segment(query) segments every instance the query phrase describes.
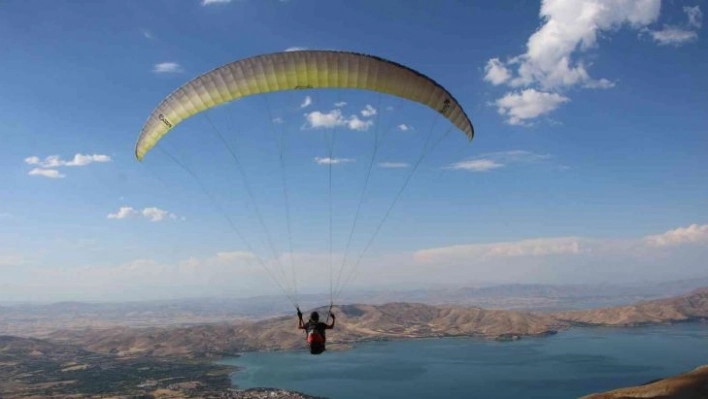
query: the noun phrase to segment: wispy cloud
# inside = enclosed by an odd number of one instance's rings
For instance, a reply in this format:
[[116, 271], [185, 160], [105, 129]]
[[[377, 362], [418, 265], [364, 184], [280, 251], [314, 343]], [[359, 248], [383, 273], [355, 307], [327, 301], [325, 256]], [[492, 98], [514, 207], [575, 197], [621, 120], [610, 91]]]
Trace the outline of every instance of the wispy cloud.
[[43, 176], [50, 178], [63, 178], [67, 176], [59, 172], [56, 168], [61, 167], [72, 167], [85, 166], [94, 163], [102, 163], [109, 162], [112, 160], [110, 156], [101, 154], [82, 154], [78, 153], [70, 160], [62, 160], [60, 156], [56, 155], [52, 155], [42, 159], [36, 156], [31, 156], [24, 159], [24, 162], [29, 165], [37, 166], [28, 172], [29, 175]]
[[155, 39], [155, 37], [153, 33], [148, 30], [144, 29], [143, 28], [142, 33], [143, 35], [146, 39], [151, 40]]
[[688, 26], [692, 27], [697, 29], [702, 27], [702, 21], [703, 15], [700, 7], [698, 5], [691, 7], [686, 5], [683, 9], [687, 15], [688, 19]]
[[30, 175], [43, 176], [49, 178], [64, 178], [65, 176], [66, 175], [60, 173], [58, 170], [52, 169], [34, 168], [27, 173]]
[[701, 27], [703, 14], [699, 6], [687, 7], [682, 8], [687, 17], [687, 22], [680, 26], [665, 25], [662, 30], [646, 30], [656, 42], [661, 45], [668, 45], [679, 46], [694, 41], [698, 38], [698, 31]]
[[355, 162], [355, 160], [350, 158], [334, 158], [324, 157], [326, 158], [315, 157], [314, 159], [317, 164], [320, 165], [333, 165], [347, 163]]
[[284, 120], [280, 117], [276, 117], [272, 119], [273, 123], [279, 124], [283, 124], [284, 122]]
[[574, 255], [583, 252], [582, 241], [576, 237], [562, 237], [558, 238], [544, 238], [523, 240], [512, 242], [504, 242], [485, 244], [476, 244], [460, 245], [422, 250], [414, 252], [414, 258], [419, 261], [428, 262], [445, 261], [467, 259], [487, 260], [491, 258], [520, 257], [533, 257], [564, 254]]
[[294, 47], [289, 47], [284, 50], [286, 52], [303, 51], [308, 50], [308, 48], [304, 47], [292, 46]]
[[402, 162], [382, 162], [377, 165], [384, 168], [407, 168], [411, 166], [410, 164]]
[[157, 222], [169, 219], [174, 220], [178, 219], [178, 216], [168, 211], [155, 207], [149, 207], [139, 210], [132, 207], [124, 206], [119, 208], [117, 212], [108, 214], [107, 219], [125, 219], [133, 217], [141, 216], [153, 222]]
[[12, 214], [8, 213], [0, 213], [0, 219], [5, 218], [9, 218], [13, 216]]
[[112, 161], [111, 156], [100, 154], [83, 154], [77, 153], [70, 161], [62, 160], [60, 156], [56, 155], [52, 155], [47, 157], [43, 160], [36, 156], [28, 157], [24, 159], [25, 164], [36, 165], [43, 168], [52, 168], [64, 166], [72, 167], [75, 166], [85, 166], [94, 163], [103, 163]]
[[339, 102], [334, 103], [334, 106], [337, 107], [343, 107], [347, 105], [347, 102], [341, 101]]
[[487, 171], [505, 166], [505, 165], [489, 159], [478, 159], [476, 160], [461, 161], [450, 165], [449, 169], [461, 170], [465, 170], [477, 172]]
[[351, 130], [364, 131], [368, 130], [374, 124], [373, 120], [362, 120], [356, 115], [352, 115], [348, 117], [343, 116], [340, 109], [335, 109], [327, 113], [323, 113], [319, 111], [315, 111], [305, 114], [306, 122], [305, 126], [302, 128], [332, 128], [340, 126], [344, 126]]
[[311, 105], [312, 104], [312, 100], [310, 96], [306, 96], [302, 103], [301, 102], [300, 108], [305, 108]]
[[593, 89], [605, 89], [613, 87], [614, 83], [607, 79], [592, 79], [581, 56], [589, 50], [598, 46], [597, 38], [604, 32], [612, 32], [624, 26], [628, 26], [640, 32], [658, 19], [661, 4], [660, 0], [576, 0], [572, 1], [554, 0], [542, 0], [540, 14], [542, 24], [528, 39], [525, 53], [502, 60], [498, 57], [489, 59], [484, 69], [484, 80], [494, 85], [504, 85], [514, 88], [528, 88], [520, 92], [510, 92], [494, 102], [500, 114], [506, 116], [508, 124], [527, 125], [529, 121], [551, 112], [570, 99], [558, 93], [561, 90], [574, 87]]
[[661, 45], [674, 45], [676, 46], [684, 44], [697, 39], [698, 35], [697, 32], [676, 27], [667, 26], [658, 31], [651, 31], [650, 34], [655, 41]]
[[155, 64], [153, 68], [153, 72], [162, 74], [179, 73], [183, 72], [183, 68], [177, 63], [173, 62], [165, 62], [161, 63]]
[[143, 209], [142, 214], [143, 216], [153, 222], [161, 221], [167, 218], [173, 219], [173, 220], [177, 218], [176, 215], [165, 210], [160, 209], [156, 207], [151, 207]]
[[516, 164], [527, 164], [536, 163], [548, 160], [552, 157], [547, 154], [537, 154], [529, 151], [519, 150], [513, 150], [511, 151], [497, 152], [482, 154], [470, 160], [466, 160], [451, 164], [446, 168], [456, 170], [465, 170], [475, 172], [484, 172]]
[[708, 224], [701, 225], [693, 224], [687, 227], [680, 227], [658, 235], [652, 235], [645, 238], [645, 242], [649, 245], [656, 247], [674, 246], [686, 244], [695, 244], [699, 243], [708, 244]]
[[369, 104], [367, 104], [363, 110], [361, 112], [362, 116], [367, 117], [371, 117], [377, 114], [377, 110], [374, 107]]
[[138, 213], [134, 208], [130, 207], [120, 207], [118, 211], [114, 213], [109, 213], [106, 218], [113, 219], [124, 219], [138, 214]]
[[457, 272], [461, 277], [470, 272], [478, 279], [492, 279], [496, 281], [526, 281], [537, 278], [571, 281], [578, 283], [609, 281], [634, 281], [647, 279], [668, 278], [679, 279], [698, 274], [705, 275], [704, 260], [708, 253], [708, 225], [693, 224], [687, 227], [681, 227], [662, 234], [631, 238], [591, 238], [571, 236], [565, 237], [543, 237], [500, 242], [464, 244], [425, 249], [414, 252], [412, 258], [419, 266], [412, 265], [407, 269], [419, 272], [433, 263], [437, 273], [447, 274]]
[[412, 127], [406, 124], [399, 124], [397, 127], [398, 130], [401, 131], [408, 131], [412, 129]]
[[202, 0], [201, 3], [202, 6], [207, 6], [217, 4], [226, 4], [231, 2], [233, 0]]
[[366, 131], [375, 123], [371, 120], [363, 120], [359, 119], [356, 115], [352, 115], [345, 123], [347, 127], [351, 130]]
[[[643, 235], [632, 238], [590, 238], [577, 236], [535, 237], [484, 243], [467, 243], [373, 256], [363, 263], [356, 274], [361, 286], [390, 288], [391, 282], [420, 284], [451, 283], [462, 285], [480, 283], [565, 283], [584, 284], [609, 282], [620, 283], [643, 281], [663, 281], [705, 276], [705, 261], [708, 251], [708, 241], [692, 241], [683, 245], [653, 246], [647, 239], [653, 235]], [[71, 299], [104, 298], [125, 299], [126, 288], [141, 299], [166, 298], [182, 295], [213, 295], [217, 292], [233, 292], [235, 286], [245, 295], [277, 294], [277, 287], [258, 264], [256, 255], [242, 250], [232, 249], [204, 257], [193, 256], [172, 262], [143, 258], [116, 264], [82, 265], [78, 267], [45, 267], [24, 280], [14, 280], [12, 274], [6, 276], [6, 288], [14, 290], [10, 296], [7, 290], [0, 292], [3, 298], [53, 299], [76, 295]], [[328, 284], [326, 270], [331, 261], [331, 253], [292, 253], [297, 264], [304, 266], [297, 272], [306, 290], [315, 292]], [[21, 263], [29, 263], [26, 255], [0, 250], [0, 266], [14, 266]], [[278, 261], [286, 261], [290, 254], [282, 254], [280, 259], [265, 259], [266, 265], [275, 267]], [[669, 231], [691, 230], [691, 225]], [[175, 294], [174, 286], [180, 286], [180, 292]], [[334, 254], [336, 260], [341, 259], [341, 254]]]

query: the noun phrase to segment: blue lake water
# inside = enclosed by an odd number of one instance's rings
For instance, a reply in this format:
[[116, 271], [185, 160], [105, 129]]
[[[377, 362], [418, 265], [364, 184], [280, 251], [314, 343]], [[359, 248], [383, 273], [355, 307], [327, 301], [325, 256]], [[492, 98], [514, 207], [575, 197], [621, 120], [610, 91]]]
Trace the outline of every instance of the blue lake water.
[[[652, 380], [684, 372], [708, 363], [708, 324], [682, 324], [628, 329], [598, 328], [572, 329], [546, 338], [527, 338], [513, 342], [501, 342], [462, 338], [428, 339], [364, 343], [348, 351], [329, 351], [320, 356], [313, 356], [305, 351], [296, 352], [247, 353], [238, 358], [227, 359], [221, 362], [246, 368], [231, 375], [238, 388], [267, 387], [282, 388], [335, 399], [374, 398], [522, 398], [567, 399], [625, 386], [642, 384]], [[334, 342], [337, 335], [335, 330], [329, 339]]]

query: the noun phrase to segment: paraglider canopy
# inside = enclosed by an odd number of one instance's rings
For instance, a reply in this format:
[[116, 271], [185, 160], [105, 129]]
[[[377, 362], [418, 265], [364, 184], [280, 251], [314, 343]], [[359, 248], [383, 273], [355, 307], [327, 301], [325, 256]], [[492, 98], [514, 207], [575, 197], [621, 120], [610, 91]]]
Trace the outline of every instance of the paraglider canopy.
[[329, 88], [346, 88], [376, 91], [400, 97], [423, 104], [437, 111], [449, 120], [471, 140], [474, 135], [474, 127], [465, 112], [449, 91], [425, 75], [403, 65], [374, 56], [350, 52], [308, 50], [276, 53], [239, 60], [220, 67], [194, 79], [179, 88], [162, 101], [149, 117], [143, 128], [135, 148], [135, 154], [138, 160], [142, 160], [146, 153], [168, 132], [182, 121], [198, 113], [220, 104], [250, 95], [287, 90]]

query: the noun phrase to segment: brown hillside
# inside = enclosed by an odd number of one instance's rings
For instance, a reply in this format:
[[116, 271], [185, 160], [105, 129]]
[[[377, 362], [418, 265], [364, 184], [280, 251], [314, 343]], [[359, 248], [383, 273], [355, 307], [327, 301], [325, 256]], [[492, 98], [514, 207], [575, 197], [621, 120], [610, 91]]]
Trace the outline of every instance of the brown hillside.
[[633, 305], [599, 309], [553, 313], [561, 321], [571, 322], [575, 324], [605, 325], [616, 326], [632, 326], [639, 325], [704, 320], [708, 319], [708, 289], [701, 289], [684, 296], [643, 302]]
[[641, 386], [619, 389], [604, 393], [594, 394], [586, 396], [580, 399], [619, 399], [642, 398], [669, 399], [703, 399], [708, 398], [708, 366], [701, 366], [690, 372], [661, 380]]
[[[444, 306], [440, 307], [418, 304], [393, 303], [379, 306], [369, 305], [351, 305], [336, 307], [332, 310], [337, 316], [337, 327], [327, 335], [330, 349], [363, 341], [408, 338], [456, 336], [474, 336], [494, 338], [501, 336], [515, 335], [519, 336], [548, 334], [568, 326], [549, 315], [513, 311]], [[230, 355], [239, 352], [261, 350], [267, 351], [305, 348], [303, 332], [297, 329], [297, 317], [282, 317], [251, 323], [194, 326], [185, 328], [88, 330], [83, 332], [58, 332], [52, 335], [53, 339], [79, 343], [86, 349], [103, 353], [114, 353], [124, 356], [139, 355], [204, 357]], [[321, 309], [323, 316], [326, 309]]]

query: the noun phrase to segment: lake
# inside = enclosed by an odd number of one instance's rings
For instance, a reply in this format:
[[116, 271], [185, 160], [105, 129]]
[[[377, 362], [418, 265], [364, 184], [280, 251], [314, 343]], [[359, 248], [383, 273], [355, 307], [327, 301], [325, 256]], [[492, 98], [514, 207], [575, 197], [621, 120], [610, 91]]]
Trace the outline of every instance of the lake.
[[[466, 338], [422, 339], [387, 342], [363, 343], [348, 351], [331, 351], [315, 357], [305, 351], [293, 352], [247, 353], [240, 357], [219, 362], [246, 368], [231, 375], [233, 382], [241, 389], [256, 387], [274, 387], [337, 399], [350, 399], [370, 397], [401, 398], [423, 397], [428, 398], [573, 398], [596, 392], [645, 383], [655, 379], [677, 374], [708, 363], [708, 324], [681, 324], [670, 326], [658, 326], [635, 328], [577, 328], [544, 338], [526, 338], [513, 342], [500, 342]], [[336, 331], [329, 337], [333, 343], [336, 339]]]

